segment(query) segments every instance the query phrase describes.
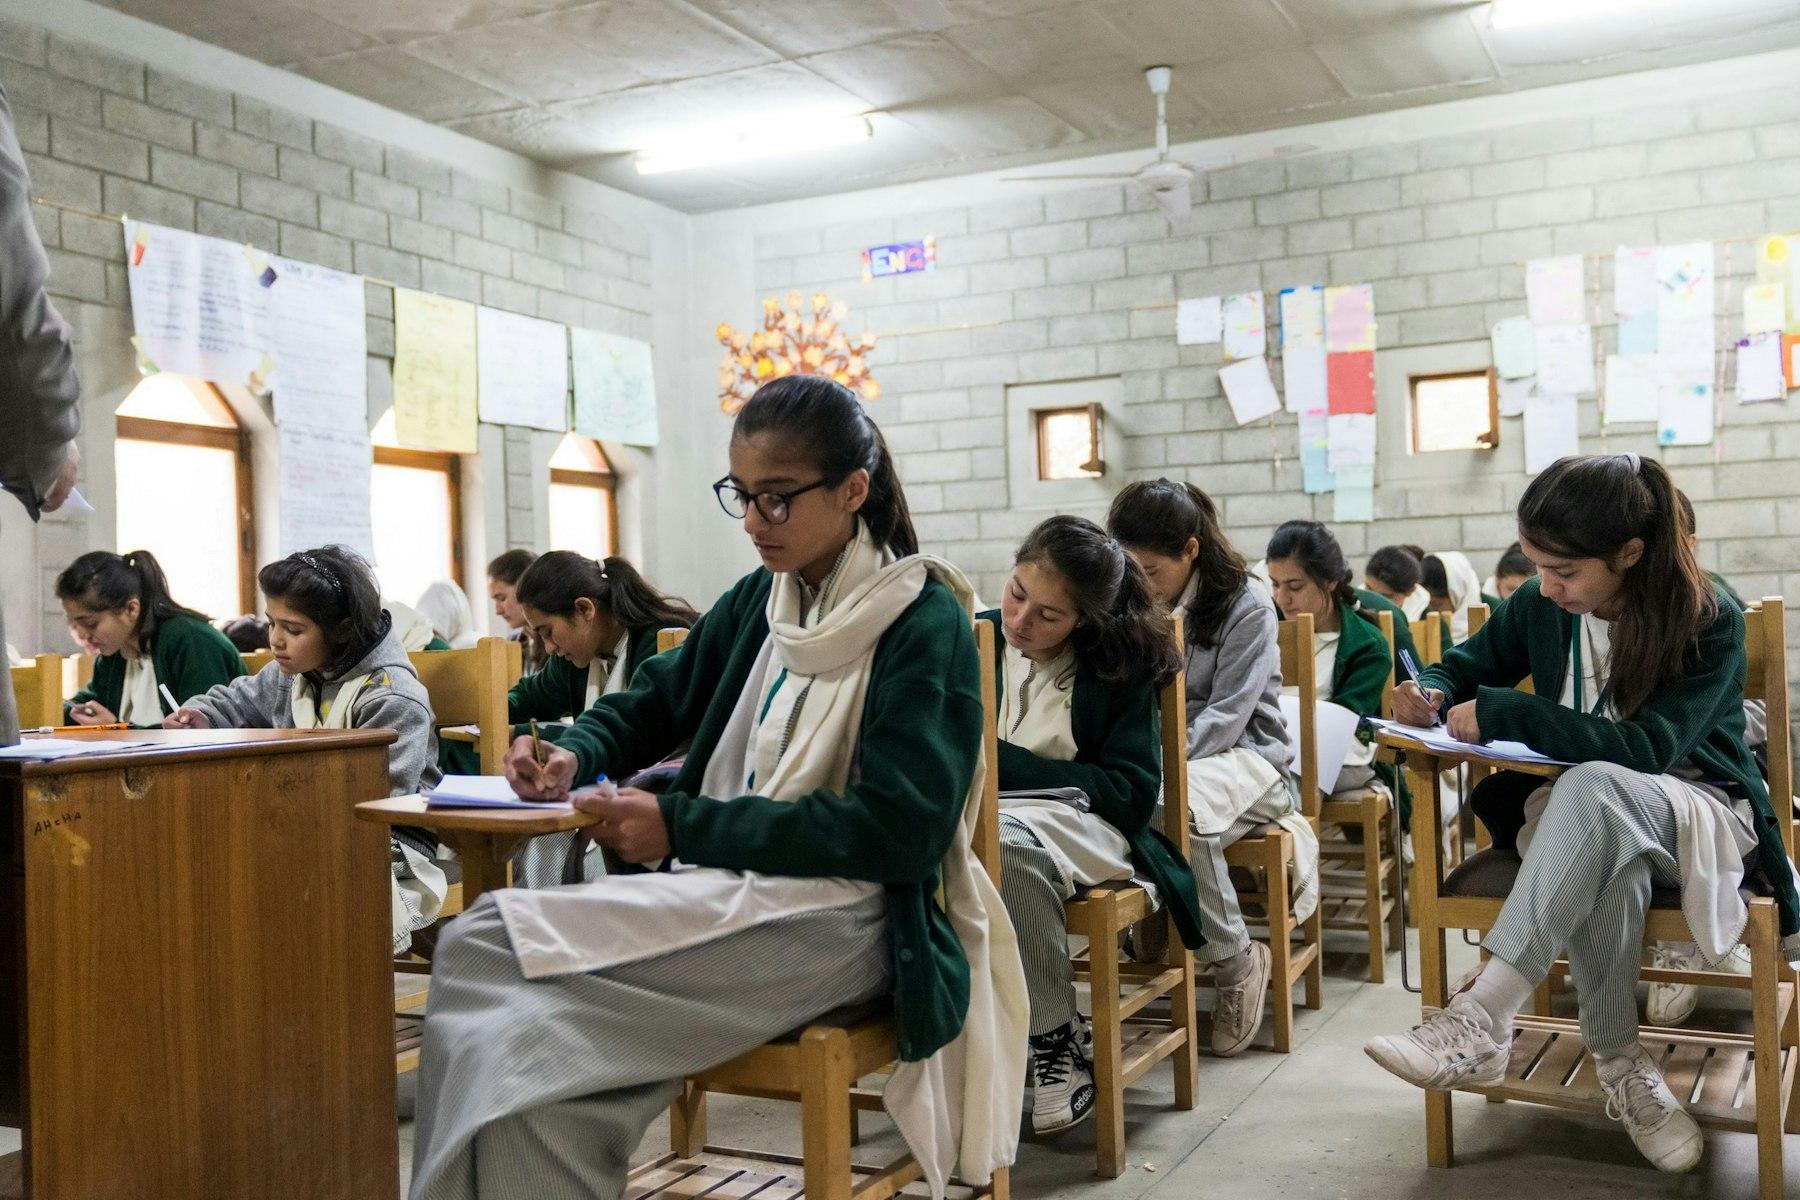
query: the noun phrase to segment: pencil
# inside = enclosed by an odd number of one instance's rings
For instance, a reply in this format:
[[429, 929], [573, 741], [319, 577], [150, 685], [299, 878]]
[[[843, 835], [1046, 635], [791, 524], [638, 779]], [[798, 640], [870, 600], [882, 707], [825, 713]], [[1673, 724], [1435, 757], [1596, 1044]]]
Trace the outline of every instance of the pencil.
[[529, 722], [533, 759], [537, 769], [538, 779], [541, 785], [542, 775], [542, 766], [544, 762], [538, 724], [535, 718], [531, 718]]
[[180, 706], [176, 701], [172, 693], [169, 689], [166, 684], [158, 683], [159, 691], [165, 703], [169, 706], [170, 715], [180, 710]]

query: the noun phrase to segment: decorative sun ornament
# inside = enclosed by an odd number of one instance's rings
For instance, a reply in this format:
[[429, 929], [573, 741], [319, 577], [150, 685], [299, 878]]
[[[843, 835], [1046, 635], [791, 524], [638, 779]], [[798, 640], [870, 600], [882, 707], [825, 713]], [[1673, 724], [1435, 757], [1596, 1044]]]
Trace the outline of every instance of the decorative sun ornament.
[[729, 415], [738, 412], [764, 381], [792, 374], [814, 374], [830, 377], [871, 401], [879, 398], [882, 389], [869, 372], [867, 357], [877, 340], [868, 332], [853, 338], [840, 327], [849, 309], [842, 301], [834, 302], [823, 292], [813, 294], [808, 311], [799, 292], [788, 294], [785, 306], [777, 297], [764, 298], [762, 328], [747, 332], [738, 330], [728, 323], [719, 323], [714, 334], [727, 352], [719, 370], [720, 408]]

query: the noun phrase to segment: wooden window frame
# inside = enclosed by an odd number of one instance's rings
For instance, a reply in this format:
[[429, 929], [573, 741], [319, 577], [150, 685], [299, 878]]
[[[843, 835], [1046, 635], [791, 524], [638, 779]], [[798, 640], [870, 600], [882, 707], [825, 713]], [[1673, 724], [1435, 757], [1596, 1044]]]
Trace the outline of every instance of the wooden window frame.
[[[549, 469], [549, 484], [590, 488], [607, 493], [608, 539], [612, 554], [617, 555], [620, 551], [618, 501], [615, 476], [609, 470], [604, 472], [555, 467]], [[596, 444], [596, 448], [600, 453], [602, 461], [606, 461], [603, 449]]]
[[464, 576], [463, 525], [461, 479], [461, 456], [455, 453], [375, 444], [373, 448], [373, 464], [425, 470], [441, 473], [446, 476], [449, 504], [450, 560], [453, 580], [460, 586]]
[[[1068, 482], [1101, 478], [1105, 475], [1104, 451], [1103, 406], [1097, 403], [1082, 404], [1031, 410], [1032, 424], [1038, 480], [1042, 482]], [[1051, 476], [1047, 456], [1047, 440], [1044, 436], [1045, 419], [1069, 414], [1079, 414], [1087, 417], [1090, 423], [1090, 462], [1098, 463], [1099, 469], [1096, 475], [1083, 474], [1071, 477]]]
[[[257, 612], [254, 503], [249, 435], [240, 425], [230, 427], [202, 425], [125, 415], [116, 417], [116, 439], [227, 450], [234, 454], [236, 465], [237, 552], [240, 612], [248, 614]], [[219, 404], [229, 413], [229, 407], [211, 384], [206, 384]]]
[[1419, 443], [1420, 427], [1418, 404], [1418, 384], [1449, 379], [1471, 378], [1482, 372], [1474, 370], [1435, 372], [1408, 376], [1407, 398], [1409, 409], [1408, 439], [1410, 453], [1414, 455], [1454, 452], [1486, 452], [1498, 449], [1501, 442], [1501, 427], [1497, 372], [1490, 366], [1485, 372], [1488, 388], [1488, 430], [1477, 436], [1478, 445], [1447, 450], [1422, 450]]

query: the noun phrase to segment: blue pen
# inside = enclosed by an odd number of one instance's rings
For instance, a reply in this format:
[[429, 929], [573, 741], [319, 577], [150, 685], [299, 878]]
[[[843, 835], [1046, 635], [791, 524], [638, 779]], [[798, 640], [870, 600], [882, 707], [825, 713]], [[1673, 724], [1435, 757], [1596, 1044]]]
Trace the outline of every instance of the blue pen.
[[[1399, 650], [1399, 658], [1402, 666], [1408, 674], [1410, 681], [1419, 684], [1421, 672], [1412, 653], [1403, 648]], [[1442, 723], [1442, 714], [1434, 707], [1434, 725]], [[1423, 690], [1421, 685], [1421, 694]]]

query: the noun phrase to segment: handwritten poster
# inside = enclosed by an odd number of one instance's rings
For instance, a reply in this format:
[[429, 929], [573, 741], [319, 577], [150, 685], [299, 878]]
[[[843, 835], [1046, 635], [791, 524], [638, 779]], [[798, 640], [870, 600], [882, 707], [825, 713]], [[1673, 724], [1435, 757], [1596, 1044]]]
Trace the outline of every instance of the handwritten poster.
[[1539, 389], [1549, 394], [1577, 395], [1595, 391], [1595, 367], [1591, 327], [1584, 324], [1570, 325], [1534, 325], [1535, 338], [1536, 375]]
[[1658, 440], [1659, 445], [1707, 445], [1713, 440], [1715, 390], [1711, 382], [1671, 377], [1664, 380], [1659, 399]]
[[1496, 386], [1499, 414], [1504, 417], [1517, 417], [1522, 415], [1526, 404], [1535, 389], [1535, 377], [1525, 377], [1514, 379], [1499, 378]]
[[1328, 411], [1327, 357], [1322, 336], [1302, 343], [1290, 344], [1284, 349], [1282, 360], [1285, 403], [1288, 412], [1303, 413], [1316, 410], [1322, 414]]
[[1280, 410], [1281, 404], [1270, 377], [1267, 358], [1260, 356], [1234, 361], [1220, 369], [1219, 378], [1237, 423], [1243, 425], [1273, 414]]
[[1611, 355], [1606, 359], [1604, 418], [1608, 426], [1626, 423], [1658, 421], [1662, 366], [1654, 356]]
[[1783, 336], [1777, 332], [1765, 332], [1752, 335], [1739, 341], [1737, 347], [1737, 393], [1740, 403], [1749, 403], [1784, 400], [1787, 392]]
[[1227, 360], [1237, 360], [1263, 356], [1267, 351], [1263, 292], [1257, 291], [1226, 296], [1223, 300], [1223, 340], [1222, 355]]
[[1328, 396], [1328, 411], [1331, 415], [1352, 414], [1373, 414], [1376, 410], [1374, 383], [1374, 354], [1366, 351], [1351, 353], [1332, 353], [1327, 356]]
[[1714, 273], [1714, 256], [1711, 242], [1657, 247], [1658, 316], [1660, 326], [1665, 329], [1673, 323], [1703, 319], [1711, 321], [1714, 311], [1713, 287]]
[[1497, 322], [1491, 330], [1491, 345], [1495, 369], [1500, 379], [1517, 379], [1534, 375], [1537, 369], [1533, 327], [1526, 317], [1510, 317]]
[[330, 544], [344, 544], [373, 561], [374, 554], [370, 515], [371, 445], [367, 429], [339, 430], [289, 423], [277, 425], [279, 512], [279, 553], [283, 555]]
[[1785, 333], [1800, 334], [1800, 273], [1796, 270], [1800, 263], [1794, 236], [1787, 234], [1774, 234], [1759, 239], [1757, 246], [1756, 275], [1759, 282], [1779, 284], [1784, 287], [1786, 311]]
[[1579, 254], [1559, 257], [1531, 260], [1527, 266], [1526, 284], [1528, 315], [1534, 325], [1573, 325], [1586, 321], [1583, 259]]
[[1328, 416], [1327, 424], [1329, 466], [1334, 473], [1341, 472], [1347, 467], [1372, 466], [1376, 457], [1377, 418], [1371, 414], [1345, 414]]
[[1371, 522], [1374, 518], [1373, 503], [1374, 469], [1372, 465], [1344, 466], [1337, 474], [1334, 501], [1334, 520], [1338, 522]]
[[476, 452], [478, 360], [476, 306], [463, 301], [397, 287], [394, 294], [396, 351], [394, 365], [394, 398], [397, 436], [402, 445], [460, 453]]
[[1568, 395], [1539, 395], [1531, 398], [1525, 406], [1523, 427], [1525, 451], [1525, 470], [1531, 474], [1539, 473], [1560, 458], [1579, 453], [1578, 405], [1575, 397]]
[[1335, 478], [1330, 468], [1328, 415], [1322, 406], [1301, 410], [1298, 425], [1304, 491], [1308, 494], [1330, 493], [1335, 487]]
[[573, 361], [575, 429], [585, 436], [643, 446], [656, 445], [658, 438], [656, 397], [650, 344], [635, 339], [586, 329], [570, 330]]
[[1326, 348], [1331, 353], [1373, 351], [1376, 343], [1376, 326], [1373, 286], [1369, 284], [1327, 287], [1324, 292]]
[[1744, 333], [1749, 334], [1784, 331], [1786, 327], [1786, 314], [1785, 286], [1781, 283], [1756, 283], [1745, 288], [1743, 301]]
[[479, 419], [484, 422], [560, 431], [567, 429], [569, 378], [567, 329], [560, 324], [482, 306], [477, 313]]
[[1320, 284], [1282, 289], [1279, 298], [1280, 315], [1282, 326], [1282, 344], [1284, 351], [1318, 342], [1322, 347], [1325, 334], [1324, 311], [1324, 289]]
[[1181, 299], [1177, 305], [1177, 342], [1182, 345], [1217, 344], [1222, 338], [1222, 311], [1221, 298], [1217, 296]]
[[361, 433], [366, 441], [368, 431], [365, 302], [363, 278], [315, 264], [277, 257], [269, 261], [275, 278], [268, 289], [275, 370], [272, 383], [275, 420], [280, 424]]
[[267, 294], [274, 277], [268, 256], [254, 247], [126, 219], [124, 226], [127, 278], [140, 365], [150, 371], [170, 371], [264, 391], [272, 368]]

